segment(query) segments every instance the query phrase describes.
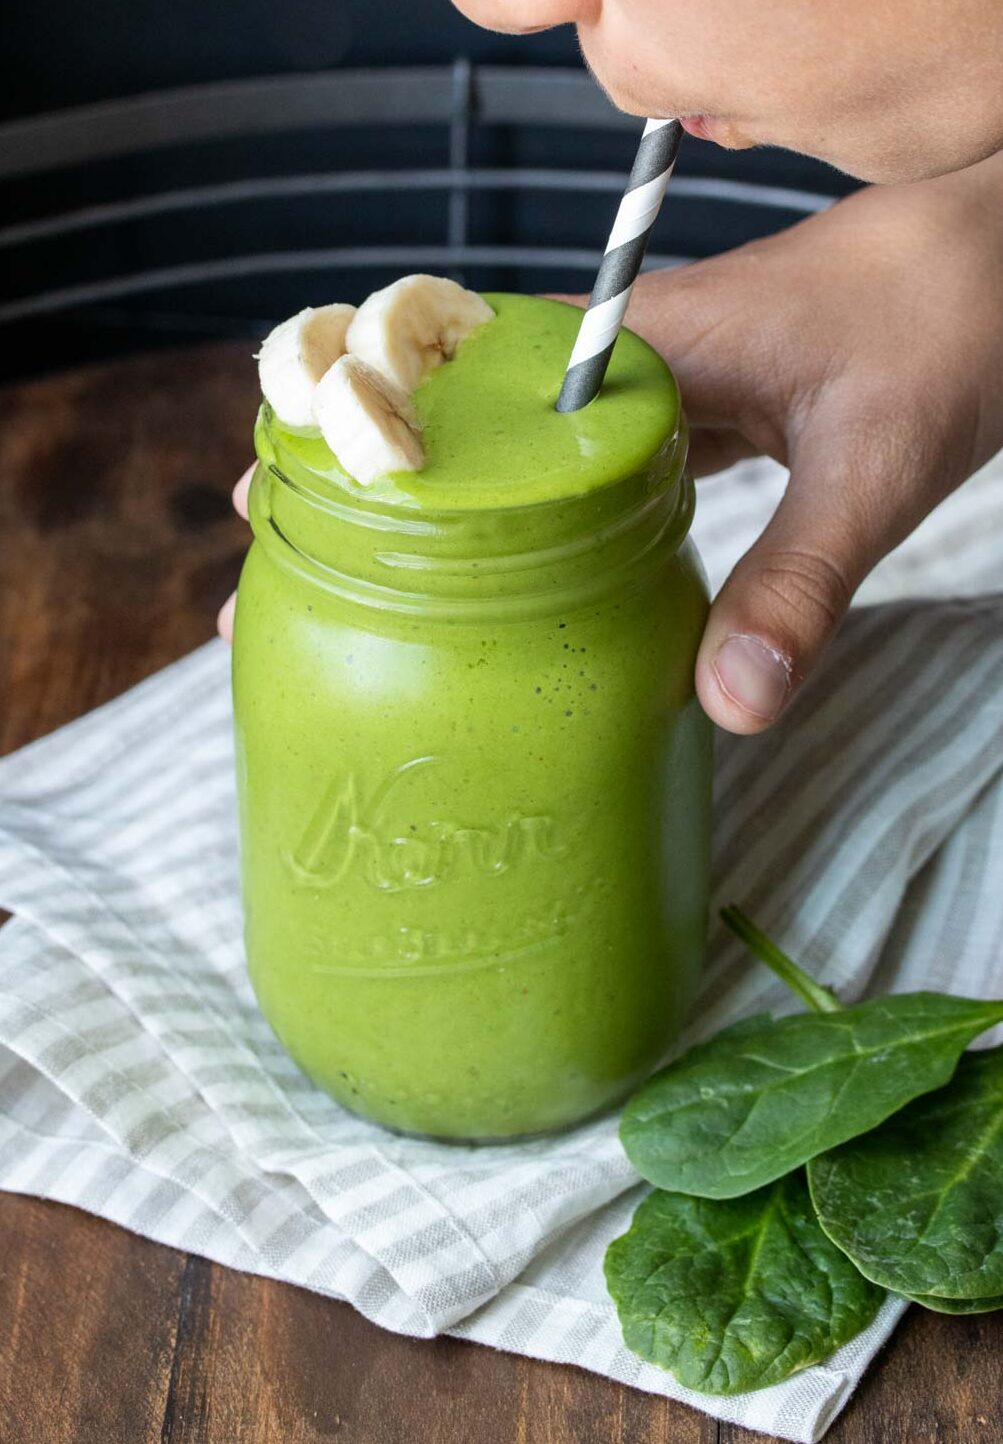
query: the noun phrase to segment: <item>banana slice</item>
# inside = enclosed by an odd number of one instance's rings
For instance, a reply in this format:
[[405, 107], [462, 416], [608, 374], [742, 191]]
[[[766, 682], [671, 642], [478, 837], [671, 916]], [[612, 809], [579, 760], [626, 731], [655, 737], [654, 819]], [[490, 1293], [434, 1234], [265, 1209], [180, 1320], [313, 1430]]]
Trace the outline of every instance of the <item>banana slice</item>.
[[312, 401], [315, 387], [334, 362], [345, 353], [346, 332], [357, 310], [352, 305], [337, 303], [317, 308], [307, 308], [275, 328], [264, 341], [258, 354], [259, 376], [263, 393], [281, 421], [292, 426], [313, 426]]
[[495, 317], [492, 308], [478, 295], [445, 278], [416, 273], [370, 295], [359, 308], [348, 329], [346, 340], [347, 350], [381, 371], [406, 392], [412, 392], [424, 375], [453, 356], [458, 345], [469, 332]]
[[361, 484], [369, 485], [390, 471], [419, 470], [424, 462], [419, 420], [408, 395], [391, 380], [357, 356], [346, 354], [334, 363], [316, 386], [313, 397], [313, 417], [327, 443], [345, 470]]

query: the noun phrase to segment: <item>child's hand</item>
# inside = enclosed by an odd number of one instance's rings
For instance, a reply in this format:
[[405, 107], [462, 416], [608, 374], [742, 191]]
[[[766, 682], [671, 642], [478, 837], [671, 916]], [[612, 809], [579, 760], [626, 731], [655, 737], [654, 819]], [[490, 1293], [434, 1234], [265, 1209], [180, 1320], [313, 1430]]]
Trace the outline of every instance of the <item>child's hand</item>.
[[[867, 190], [775, 237], [678, 271], [648, 274], [636, 286], [627, 321], [667, 357], [679, 379], [692, 430], [691, 457], [698, 476], [717, 471], [744, 456], [765, 452], [791, 468], [789, 490], [765, 533], [737, 566], [713, 606], [697, 665], [697, 686], [704, 708], [723, 728], [740, 733], [760, 732], [774, 720], [819, 658], [866, 573], [1003, 442], [1003, 155], [953, 176], [896, 188]], [[249, 471], [234, 488], [235, 506], [246, 518]], [[231, 636], [233, 598], [220, 611], [220, 632]]]
[[775, 718], [816, 663], [867, 572], [1003, 443], [1003, 155], [957, 175], [909, 186], [867, 190], [773, 238], [679, 271], [648, 274], [637, 283], [627, 321], [663, 353], [676, 372], [693, 430], [691, 457], [697, 475], [713, 472], [748, 454], [767, 453], [792, 469], [788, 491], [766, 532], [737, 565], [714, 605], [698, 659], [697, 687], [706, 712], [728, 731], [759, 732]]

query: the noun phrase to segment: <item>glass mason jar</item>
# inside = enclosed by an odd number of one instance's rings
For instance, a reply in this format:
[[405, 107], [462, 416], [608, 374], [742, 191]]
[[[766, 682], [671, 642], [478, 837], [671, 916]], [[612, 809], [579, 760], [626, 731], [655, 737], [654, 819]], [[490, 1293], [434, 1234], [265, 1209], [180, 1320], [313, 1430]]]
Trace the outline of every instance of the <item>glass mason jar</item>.
[[677, 1034], [701, 960], [706, 926], [711, 732], [693, 692], [694, 661], [708, 606], [702, 568], [687, 534], [694, 504], [682, 421], [640, 472], [580, 496], [522, 506], [438, 512], [333, 490], [302, 458], [265, 406], [259, 419], [250, 509], [254, 539], [240, 583], [235, 634], [234, 681], [248, 962], [260, 1007], [299, 1066], [346, 1107], [393, 1129], [454, 1140], [504, 1139], [569, 1126], [618, 1102], [658, 1063]]

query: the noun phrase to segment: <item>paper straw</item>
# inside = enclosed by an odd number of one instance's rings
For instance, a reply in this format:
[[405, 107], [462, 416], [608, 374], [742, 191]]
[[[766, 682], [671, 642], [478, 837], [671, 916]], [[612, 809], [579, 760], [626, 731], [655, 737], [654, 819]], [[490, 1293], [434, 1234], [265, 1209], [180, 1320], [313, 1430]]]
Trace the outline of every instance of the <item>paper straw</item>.
[[622, 199], [568, 365], [556, 407], [559, 412], [573, 412], [589, 404], [599, 392], [642, 260], [676, 159], [683, 129], [677, 120], [648, 119], [646, 123], [626, 189]]

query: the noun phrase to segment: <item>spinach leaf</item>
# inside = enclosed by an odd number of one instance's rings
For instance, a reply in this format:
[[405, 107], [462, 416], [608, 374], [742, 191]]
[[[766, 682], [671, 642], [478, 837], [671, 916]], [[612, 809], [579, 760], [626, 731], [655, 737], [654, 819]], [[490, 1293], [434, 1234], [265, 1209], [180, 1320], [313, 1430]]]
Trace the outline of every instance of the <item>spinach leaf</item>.
[[814, 1160], [809, 1166], [810, 1193], [822, 1227], [869, 1279], [908, 1296], [925, 1295], [969, 1302], [1003, 1294], [1003, 1047], [965, 1054], [951, 1082], [937, 1093], [921, 1098], [876, 1130]]
[[989, 1296], [970, 1300], [960, 1299], [939, 1298], [934, 1295], [912, 1295], [911, 1301], [929, 1310], [952, 1315], [972, 1315], [1003, 1309], [1003, 1295]]
[[842, 1008], [734, 908], [722, 915], [770, 966], [812, 1006], [823, 1011], [774, 1019], [767, 1014], [742, 1022], [695, 1047], [648, 1081], [626, 1104], [619, 1133], [629, 1159], [642, 1177], [660, 1188], [719, 1199], [735, 1197], [765, 1185], [820, 1154], [877, 1126], [919, 1095], [948, 1082], [964, 1049], [983, 1030], [1003, 1020], [1003, 1002], [974, 1001], [932, 993], [896, 995]]
[[812, 1211], [803, 1171], [738, 1200], [710, 1201], [662, 1191], [652, 1192], [637, 1209], [630, 1230], [608, 1246], [605, 1263], [607, 1286], [617, 1307], [626, 1345], [643, 1358], [671, 1372], [684, 1386], [710, 1394], [733, 1394], [774, 1384], [829, 1355], [871, 1323], [885, 1295], [867, 1281], [821, 1231]]

